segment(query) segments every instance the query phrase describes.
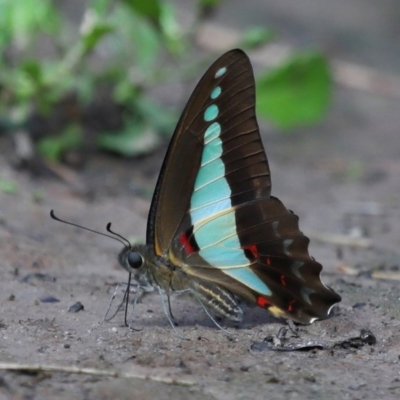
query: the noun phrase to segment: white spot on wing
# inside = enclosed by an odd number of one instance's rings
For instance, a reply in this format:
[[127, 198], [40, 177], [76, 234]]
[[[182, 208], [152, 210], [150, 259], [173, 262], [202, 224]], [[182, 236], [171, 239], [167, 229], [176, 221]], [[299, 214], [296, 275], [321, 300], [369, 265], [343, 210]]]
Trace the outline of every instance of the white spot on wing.
[[280, 221], [275, 221], [271, 223], [273, 224], [272, 225], [275, 236], [279, 238], [280, 236], [280, 235], [277, 228], [278, 228], [279, 222]]
[[296, 277], [304, 281], [304, 279], [301, 274], [299, 270], [304, 264], [304, 262], [299, 261], [295, 261], [290, 267], [291, 270]]
[[220, 68], [217, 72], [216, 71], [215, 78], [219, 78], [220, 77], [224, 74], [226, 73], [227, 69], [226, 67], [224, 67]]
[[314, 290], [309, 288], [304, 287], [302, 288], [301, 289], [301, 294], [303, 298], [307, 303], [311, 305], [310, 294], [314, 293], [315, 292]]
[[288, 251], [288, 247], [293, 243], [293, 240], [291, 239], [286, 239], [285, 241], [284, 239], [283, 245], [284, 249], [283, 249], [285, 254], [290, 257], [291, 255], [292, 254]]

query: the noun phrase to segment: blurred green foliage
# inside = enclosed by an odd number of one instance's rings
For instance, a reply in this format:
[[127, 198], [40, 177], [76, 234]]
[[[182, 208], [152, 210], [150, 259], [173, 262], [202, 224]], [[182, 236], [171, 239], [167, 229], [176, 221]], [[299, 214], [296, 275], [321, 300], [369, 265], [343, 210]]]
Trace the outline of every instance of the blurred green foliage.
[[329, 102], [331, 87], [331, 78], [328, 64], [325, 58], [319, 53], [312, 52], [293, 55], [287, 62], [277, 68], [271, 70], [259, 77], [257, 84], [257, 110], [259, 115], [268, 119], [283, 129], [287, 129], [317, 121], [323, 116]]
[[[81, 110], [89, 107], [102, 89], [106, 91], [109, 101], [121, 109], [122, 126], [117, 130], [98, 132], [97, 147], [127, 156], [135, 155], [154, 149], [161, 134], [171, 134], [178, 115], [150, 99], [147, 89], [167, 81], [181, 81], [201, 74], [203, 70], [185, 70], [180, 68], [188, 54], [195, 32], [185, 32], [178, 23], [174, 6], [168, 0], [88, 0], [79, 29], [60, 11], [53, 0], [0, 0], [0, 125], [10, 131], [23, 127], [29, 131], [32, 116], [51, 117], [63, 101], [73, 94]], [[329, 97], [330, 81], [327, 63], [320, 54], [300, 54], [281, 67], [263, 73], [258, 83], [258, 113], [282, 128], [311, 123], [322, 117]], [[85, 130], [80, 119], [75, 115], [69, 119], [67, 112], [62, 127], [53, 132], [47, 132], [38, 139], [37, 150], [45, 157], [53, 161], [59, 161], [65, 151], [78, 148], [84, 143]], [[246, 49], [258, 46], [272, 39], [273, 35], [270, 29], [253, 27], [244, 33], [238, 45]], [[195, 28], [219, 7], [221, 0], [198, 0]]]
[[10, 180], [6, 179], [0, 177], [0, 191], [7, 193], [13, 194], [17, 192], [17, 186], [15, 182]]

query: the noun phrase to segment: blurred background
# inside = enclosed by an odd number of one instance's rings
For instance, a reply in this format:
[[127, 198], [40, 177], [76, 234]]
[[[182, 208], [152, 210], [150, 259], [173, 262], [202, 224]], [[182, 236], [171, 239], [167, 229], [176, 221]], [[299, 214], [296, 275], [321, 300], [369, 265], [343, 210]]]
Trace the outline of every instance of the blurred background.
[[[52, 192], [47, 185], [61, 185], [68, 195], [86, 204], [126, 196], [126, 208], [146, 218], [149, 203], [165, 150], [180, 114], [195, 84], [212, 62], [227, 50], [239, 47], [247, 52], [255, 69], [257, 88], [257, 110], [264, 142], [272, 171], [273, 193], [301, 215], [308, 234], [321, 239], [321, 232], [345, 237], [328, 236], [328, 242], [370, 239], [373, 230], [384, 246], [398, 246], [398, 228], [387, 223], [397, 212], [399, 201], [400, 145], [399, 132], [400, 78], [399, 24], [400, 8], [398, 1], [346, 0], [323, 2], [316, 0], [281, 1], [199, 0], [118, 0], [66, 1], [0, 0], [0, 192], [5, 195], [3, 218], [10, 216], [7, 204], [20, 216], [17, 200], [25, 190], [33, 204], [49, 205]], [[143, 221], [136, 235], [143, 237]], [[77, 212], [69, 202], [64, 208]], [[332, 250], [332, 265], [337, 256]]]
[[[397, 42], [400, 34], [398, 26], [399, 8], [397, 2], [341, 1], [330, 4], [312, 0], [291, 2], [199, 0], [195, 1], [150, 0], [43, 1], [38, 4], [31, 0], [11, 1], [1, 0], [0, 43], [1, 58], [0, 91], [1, 133], [13, 136], [20, 160], [30, 163], [19, 147], [31, 141], [32, 151], [45, 161], [64, 162], [75, 168], [85, 161], [89, 152], [105, 151], [128, 157], [151, 153], [170, 135], [194, 83], [217, 56], [234, 47], [240, 47], [249, 52], [257, 71], [258, 115], [263, 122], [272, 125], [277, 135], [292, 135], [305, 126], [312, 127], [334, 114], [339, 90], [346, 89], [357, 93], [399, 98], [400, 85], [397, 73], [400, 58]], [[350, 100], [340, 112], [357, 114], [357, 107], [368, 107], [372, 100], [364, 99], [359, 105]], [[351, 154], [361, 147], [373, 146], [350, 139], [347, 146]], [[321, 136], [332, 138], [333, 132]]]

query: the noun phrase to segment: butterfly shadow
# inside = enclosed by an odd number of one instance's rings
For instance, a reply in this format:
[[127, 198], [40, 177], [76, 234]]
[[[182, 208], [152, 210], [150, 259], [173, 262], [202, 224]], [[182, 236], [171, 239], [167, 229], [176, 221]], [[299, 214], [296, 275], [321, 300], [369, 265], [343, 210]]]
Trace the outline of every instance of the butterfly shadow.
[[[241, 305], [245, 316], [241, 322], [232, 321], [214, 316], [216, 323], [210, 317], [196, 301], [187, 301], [187, 298], [180, 296], [173, 296], [171, 299], [171, 320], [176, 328], [188, 328], [192, 327], [213, 328], [219, 330], [221, 326], [223, 329], [248, 330], [266, 324], [285, 324], [284, 320], [275, 317], [261, 308], [256, 307], [243, 303]], [[160, 306], [158, 297], [156, 293], [146, 296], [145, 300], [138, 301], [133, 317], [128, 311], [130, 318], [130, 326], [136, 329], [157, 328], [166, 328], [170, 325], [170, 321]]]

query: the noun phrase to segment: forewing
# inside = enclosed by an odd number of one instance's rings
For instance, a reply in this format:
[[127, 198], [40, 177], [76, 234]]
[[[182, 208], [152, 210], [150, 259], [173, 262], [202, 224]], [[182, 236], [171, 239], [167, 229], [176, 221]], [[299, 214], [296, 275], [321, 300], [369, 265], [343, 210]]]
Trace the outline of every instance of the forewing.
[[[186, 231], [192, 224], [191, 219], [206, 214], [212, 215], [217, 210], [222, 210], [233, 204], [239, 203], [259, 197], [270, 196], [270, 176], [267, 160], [263, 149], [255, 116], [255, 89], [252, 68], [247, 56], [241, 50], [232, 50], [221, 57], [209, 68], [196, 87], [185, 108], [175, 131], [165, 158], [153, 198], [148, 221], [147, 236], [147, 244], [153, 244], [157, 255], [165, 254], [171, 246], [174, 237], [179, 236], [179, 232]], [[194, 208], [198, 210], [196, 216], [189, 210]]]

